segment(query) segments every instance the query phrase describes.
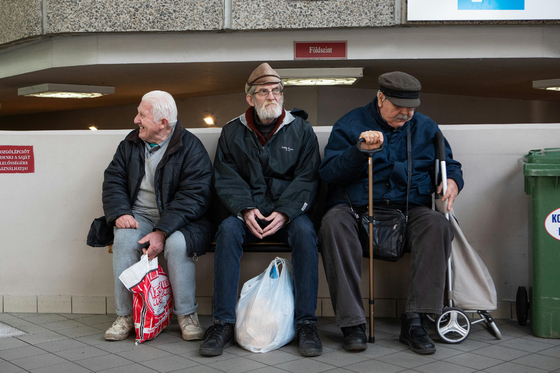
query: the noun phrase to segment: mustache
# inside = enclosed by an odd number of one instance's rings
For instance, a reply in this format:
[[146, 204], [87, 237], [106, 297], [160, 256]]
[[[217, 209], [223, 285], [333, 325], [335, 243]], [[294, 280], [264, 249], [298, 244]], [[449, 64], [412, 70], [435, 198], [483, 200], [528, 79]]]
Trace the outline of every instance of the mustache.
[[396, 115], [393, 120], [403, 120], [408, 121], [409, 118], [408, 115], [404, 115], [398, 114], [400, 115]]

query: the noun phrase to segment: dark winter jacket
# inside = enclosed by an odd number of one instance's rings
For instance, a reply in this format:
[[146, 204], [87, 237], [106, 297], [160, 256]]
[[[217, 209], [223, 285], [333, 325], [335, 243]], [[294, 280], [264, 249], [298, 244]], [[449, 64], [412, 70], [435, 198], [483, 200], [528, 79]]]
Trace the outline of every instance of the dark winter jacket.
[[[438, 125], [428, 117], [416, 111], [411, 119], [398, 129], [389, 126], [377, 111], [377, 98], [374, 101], [364, 107], [358, 108], [343, 116], [333, 127], [319, 171], [322, 179], [329, 183], [327, 207], [346, 203], [343, 191], [344, 187], [351, 201], [354, 206], [364, 206], [368, 204], [367, 154], [358, 151], [357, 142], [362, 132], [372, 130], [381, 131], [384, 135], [384, 149], [373, 156], [373, 197], [375, 205], [406, 205], [406, 192], [408, 168], [406, 146], [407, 127], [411, 127], [412, 159], [412, 179], [409, 203], [431, 207], [435, 182], [433, 178], [435, 155], [434, 139], [436, 132], [440, 131]], [[460, 190], [463, 186], [461, 164], [453, 159], [451, 149], [446, 139], [445, 144], [448, 178], [455, 180]]]
[[[185, 237], [189, 256], [204, 254], [213, 237], [212, 225], [205, 215], [210, 205], [211, 163], [206, 150], [198, 138], [182, 127], [178, 120], [165, 153], [156, 170], [155, 183], [157, 206], [161, 217], [154, 229], [162, 231], [169, 236], [179, 229]], [[135, 129], [119, 145], [112, 161], [104, 173], [103, 192], [103, 207], [108, 225], [113, 227], [118, 217], [125, 215], [133, 215], [132, 208], [137, 196], [141, 182], [144, 176], [145, 143], [138, 136], [139, 129]]]
[[310, 124], [306, 120], [307, 114], [301, 110], [285, 111], [282, 119], [274, 133], [263, 146], [258, 136], [248, 123], [252, 123], [254, 112], [252, 106], [246, 113], [231, 121], [223, 127], [219, 140], [214, 163], [214, 186], [218, 195], [231, 214], [238, 216], [243, 209], [256, 208], [266, 217], [275, 211], [285, 213], [291, 221], [301, 214], [308, 212], [316, 201], [319, 184], [318, 168], [320, 163], [320, 156], [317, 138]]

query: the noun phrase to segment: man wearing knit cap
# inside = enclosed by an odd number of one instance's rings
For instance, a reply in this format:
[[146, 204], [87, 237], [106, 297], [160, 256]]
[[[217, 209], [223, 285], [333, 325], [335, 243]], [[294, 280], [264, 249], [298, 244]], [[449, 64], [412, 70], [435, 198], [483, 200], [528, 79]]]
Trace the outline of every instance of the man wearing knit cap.
[[[410, 267], [410, 283], [405, 311], [402, 317], [400, 341], [419, 354], [431, 354], [435, 352], [435, 345], [426, 332], [423, 321], [426, 314], [442, 314], [445, 277], [453, 236], [451, 227], [444, 215], [431, 209], [434, 190], [433, 167], [435, 159], [434, 138], [440, 130], [434, 121], [415, 110], [420, 104], [419, 93], [421, 86], [417, 78], [402, 72], [390, 72], [380, 76], [378, 80], [380, 88], [375, 99], [364, 107], [358, 108], [345, 115], [334, 125], [319, 172], [322, 178], [329, 183], [327, 206], [328, 210], [323, 218], [319, 236], [323, 261], [336, 320], [344, 335], [343, 346], [346, 350], [361, 351], [367, 348], [365, 329], [366, 321], [360, 291], [362, 248], [358, 235], [358, 222], [345, 197], [345, 192], [355, 211], [360, 214], [368, 210], [368, 155], [358, 149], [375, 150], [384, 145], [383, 149], [373, 155], [373, 195], [374, 205], [406, 211], [408, 175], [407, 133], [410, 132], [412, 161], [406, 241], [406, 250], [411, 252]], [[448, 211], [463, 185], [461, 165], [452, 158], [451, 147], [445, 141], [448, 183], [448, 190], [441, 200], [448, 201]], [[441, 183], [436, 190], [441, 193]]]
[[267, 63], [262, 63], [250, 76], [245, 86], [246, 100], [250, 106], [247, 111], [224, 126], [218, 144], [214, 164], [213, 185], [221, 201], [232, 215], [220, 224], [216, 238], [213, 324], [206, 332], [204, 341], [200, 347], [200, 354], [206, 356], [218, 356], [234, 342], [235, 310], [237, 299], [241, 257], [243, 253], [243, 245], [269, 238], [286, 243], [292, 250], [293, 281], [295, 296], [295, 309], [294, 322], [299, 351], [302, 356], [319, 356], [322, 352], [322, 345], [317, 332], [315, 315], [318, 285], [318, 254], [316, 234], [308, 213], [316, 201], [320, 179], [318, 173], [320, 162], [318, 142], [306, 113], [298, 109], [289, 112], [283, 109], [283, 84], [279, 76]]

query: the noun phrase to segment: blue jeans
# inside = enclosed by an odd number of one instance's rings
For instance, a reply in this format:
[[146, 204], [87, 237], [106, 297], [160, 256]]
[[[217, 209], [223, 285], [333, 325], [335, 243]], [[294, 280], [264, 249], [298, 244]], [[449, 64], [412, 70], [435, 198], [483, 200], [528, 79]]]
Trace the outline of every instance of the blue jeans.
[[[116, 313], [120, 316], [132, 315], [133, 308], [132, 293], [126, 289], [118, 277], [126, 269], [140, 260], [142, 250], [138, 241], [153, 230], [160, 217], [141, 216], [135, 213], [135, 218], [139, 224], [139, 229], [122, 229], [114, 228], [113, 265], [115, 284]], [[198, 305], [195, 299], [195, 262], [187, 254], [186, 241], [181, 231], [176, 231], [166, 239], [163, 253], [167, 263], [169, 280], [171, 284], [174, 301], [174, 312], [178, 315], [186, 315], [196, 312]]]
[[[318, 279], [318, 253], [316, 233], [313, 224], [307, 215], [300, 215], [273, 235], [271, 239], [288, 244], [292, 250], [291, 262], [292, 262], [295, 297], [295, 323], [296, 329], [305, 319], [314, 323], [318, 320], [315, 313], [317, 303]], [[231, 216], [220, 224], [216, 238], [214, 289], [214, 308], [213, 321], [219, 320], [234, 324], [236, 320], [235, 310], [237, 301], [240, 272], [240, 260], [243, 253], [242, 245], [260, 241], [248, 229], [243, 221], [235, 217]]]

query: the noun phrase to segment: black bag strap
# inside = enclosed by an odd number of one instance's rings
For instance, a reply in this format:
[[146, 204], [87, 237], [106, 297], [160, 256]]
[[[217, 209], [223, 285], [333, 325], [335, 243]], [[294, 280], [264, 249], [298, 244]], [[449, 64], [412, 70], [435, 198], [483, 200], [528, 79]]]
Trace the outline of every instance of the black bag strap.
[[[407, 128], [407, 155], [408, 165], [407, 190], [406, 211], [405, 218], [408, 223], [409, 207], [409, 199], [410, 189], [412, 174], [412, 167], [411, 144], [411, 135], [410, 124]], [[352, 212], [357, 215], [356, 211], [353, 208], [352, 204], [348, 195], [345, 188], [341, 188], [343, 189], [344, 196]]]
[[359, 220], [359, 217], [355, 210], [353, 208], [352, 204], [346, 191], [344, 187], [343, 189], [344, 195], [347, 202], [351, 210], [355, 215], [358, 220]]
[[411, 181], [412, 171], [412, 167], [411, 146], [411, 136], [410, 123], [407, 127], [407, 149], [408, 167], [408, 171], [407, 192], [406, 213], [406, 222], [408, 222], [409, 202], [409, 197]]

